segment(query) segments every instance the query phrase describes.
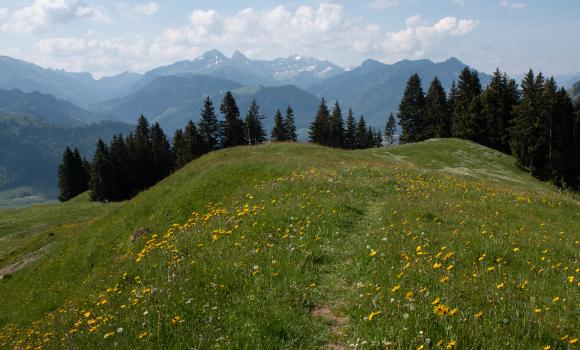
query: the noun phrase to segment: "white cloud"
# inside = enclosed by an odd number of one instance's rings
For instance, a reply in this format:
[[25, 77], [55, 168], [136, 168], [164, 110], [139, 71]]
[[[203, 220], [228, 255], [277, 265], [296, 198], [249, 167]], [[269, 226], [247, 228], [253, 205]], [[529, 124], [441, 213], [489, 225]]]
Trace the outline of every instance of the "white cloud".
[[378, 53], [383, 55], [385, 61], [395, 61], [410, 56], [416, 58], [423, 57], [435, 46], [447, 37], [456, 37], [463, 36], [469, 33], [478, 25], [478, 21], [470, 19], [458, 19], [454, 17], [446, 17], [431, 26], [425, 25], [416, 25], [417, 21], [417, 17], [413, 17], [407, 20], [407, 27], [399, 31], [395, 32], [386, 33], [381, 41], [378, 42]]
[[101, 22], [109, 22], [110, 18], [105, 9], [102, 7], [85, 3], [79, 0], [35, 0], [33, 4], [15, 11], [12, 16], [13, 23], [10, 24], [10, 29], [17, 32], [36, 32], [45, 30], [58, 23], [66, 23], [76, 19], [86, 19]]
[[465, 6], [465, 0], [451, 0], [456, 4], [461, 6]]
[[371, 1], [370, 2], [370, 6], [373, 8], [383, 10], [389, 9], [397, 6], [400, 4], [400, 0], [373, 0]]
[[151, 16], [155, 14], [159, 11], [159, 6], [156, 2], [142, 3], [131, 5], [124, 2], [120, 2], [122, 3], [117, 4], [117, 8], [120, 14], [124, 17], [130, 19], [138, 19], [142, 17]]
[[9, 16], [9, 10], [6, 8], [0, 8], [0, 33], [7, 30], [7, 25], [5, 22]]
[[524, 9], [527, 7], [527, 3], [520, 2], [516, 2], [509, 0], [500, 0], [500, 5], [503, 7], [508, 8], [514, 10], [519, 10]]
[[189, 16], [189, 23], [183, 27], [170, 28], [152, 38], [128, 35], [112, 38], [90, 33], [83, 36], [44, 39], [37, 43], [34, 61], [40, 64], [70, 70], [95, 72], [99, 75], [128, 69], [142, 71], [179, 60], [192, 59], [209, 49], [214, 48], [230, 53], [237, 49], [254, 58], [270, 58], [298, 54], [330, 59], [340, 64], [351, 63], [340, 61], [346, 51], [360, 58], [370, 57], [390, 62], [405, 58], [416, 58], [428, 56], [452, 37], [464, 36], [471, 32], [478, 24], [477, 20], [446, 17], [436, 22], [429, 22], [419, 15], [407, 18], [405, 26], [400, 31], [384, 32], [379, 25], [363, 23], [361, 18], [348, 16], [340, 4], [322, 3], [317, 6], [302, 6], [293, 9], [283, 6], [261, 11], [250, 8], [231, 14], [224, 14], [212, 9], [192, 11]]

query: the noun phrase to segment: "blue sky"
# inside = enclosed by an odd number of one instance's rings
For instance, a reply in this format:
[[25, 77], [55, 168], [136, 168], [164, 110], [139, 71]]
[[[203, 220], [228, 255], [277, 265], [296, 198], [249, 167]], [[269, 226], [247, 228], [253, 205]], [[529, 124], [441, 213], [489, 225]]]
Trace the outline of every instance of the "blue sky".
[[250, 57], [268, 59], [296, 54], [327, 59], [341, 65], [358, 65], [367, 57], [390, 63], [403, 59], [429, 58], [438, 61], [454, 56], [477, 69], [489, 72], [498, 67], [512, 74], [520, 74], [531, 67], [555, 75], [580, 72], [580, 48], [577, 37], [580, 27], [580, 0], [448, 0], [294, 1], [278, 2], [269, 0], [237, 2], [216, 0], [212, 1], [193, 1], [171, 0], [160, 1], [74, 0], [1, 0], [0, 5], [0, 54], [27, 60], [46, 67], [61, 68], [71, 71], [87, 71], [99, 76], [114, 74], [127, 70], [142, 72], [153, 67], [195, 57], [209, 49], [216, 48], [229, 55], [237, 48]]

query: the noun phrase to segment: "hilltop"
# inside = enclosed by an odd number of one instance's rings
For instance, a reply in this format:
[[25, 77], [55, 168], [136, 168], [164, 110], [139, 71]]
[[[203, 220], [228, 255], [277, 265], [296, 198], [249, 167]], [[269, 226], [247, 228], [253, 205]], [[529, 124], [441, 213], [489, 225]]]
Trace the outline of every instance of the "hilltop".
[[276, 144], [228, 149], [203, 156], [130, 201], [111, 204], [88, 203], [86, 194], [67, 203], [0, 211], [0, 299], [7, 302], [0, 303], [0, 347], [87, 348], [313, 348], [450, 348], [565, 348], [578, 341], [577, 301], [580, 297], [578, 257], [580, 202], [516, 168], [511, 157], [465, 140], [437, 139], [415, 144], [358, 151], [345, 151], [312, 145]]

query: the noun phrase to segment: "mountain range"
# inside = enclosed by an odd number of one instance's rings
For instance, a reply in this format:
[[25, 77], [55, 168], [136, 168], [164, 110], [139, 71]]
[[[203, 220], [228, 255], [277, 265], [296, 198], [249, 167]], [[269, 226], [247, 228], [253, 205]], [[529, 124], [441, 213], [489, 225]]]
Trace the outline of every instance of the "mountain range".
[[[406, 60], [393, 64], [386, 64], [373, 60], [366, 60], [358, 67], [346, 70], [329, 61], [295, 55], [271, 60], [252, 60], [237, 51], [229, 58], [217, 50], [211, 50], [196, 58], [153, 69], [142, 75], [128, 72], [97, 80], [87, 73], [70, 73], [60, 70], [45, 69], [30, 63], [0, 56], [0, 89], [19, 89], [25, 93], [40, 92], [77, 105], [78, 116], [70, 118], [70, 112], [76, 109], [67, 105], [62, 114], [64, 119], [93, 120], [103, 120], [114, 119], [132, 123], [142, 113], [152, 120], [159, 121], [170, 133], [190, 119], [197, 120], [203, 99], [209, 95], [217, 105], [225, 91], [237, 89], [242, 115], [250, 101], [255, 98], [262, 107], [268, 127], [276, 110], [284, 110], [290, 103], [297, 112], [298, 127], [307, 127], [316, 110], [313, 101], [323, 97], [332, 102], [338, 99], [344, 108], [352, 107], [357, 115], [364, 114], [370, 125], [381, 128], [388, 113], [395, 112], [408, 77], [415, 72], [419, 73], [426, 89], [433, 77], [438, 76], [447, 89], [466, 65], [454, 57], [438, 64], [428, 60]], [[29, 110], [15, 109], [12, 105], [0, 103], [0, 111], [31, 114]], [[481, 74], [482, 83], [486, 84], [490, 78], [487, 74]], [[50, 122], [53, 118], [31, 111]]]

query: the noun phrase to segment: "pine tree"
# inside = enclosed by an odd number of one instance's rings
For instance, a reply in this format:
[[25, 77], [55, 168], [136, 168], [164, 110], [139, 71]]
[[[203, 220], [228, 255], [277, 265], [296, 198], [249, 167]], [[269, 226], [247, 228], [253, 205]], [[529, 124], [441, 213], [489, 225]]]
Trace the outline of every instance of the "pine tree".
[[170, 144], [163, 130], [159, 124], [155, 123], [151, 128], [151, 142], [153, 183], [157, 183], [169, 175], [174, 168], [174, 160]]
[[183, 166], [195, 159], [199, 158], [204, 153], [206, 148], [203, 139], [198, 130], [194, 122], [190, 120], [186, 125], [183, 133], [184, 145], [184, 149], [182, 155]]
[[570, 158], [571, 170], [570, 179], [568, 180], [571, 187], [577, 191], [580, 191], [580, 103], [576, 105], [576, 110], [574, 118], [574, 125], [572, 133], [572, 140], [573, 138], [572, 146], [570, 152], [573, 156]]
[[99, 139], [93, 159], [91, 173], [91, 179], [89, 187], [91, 192], [91, 199], [94, 201], [98, 201], [102, 202], [111, 200], [112, 196], [112, 179], [111, 172], [110, 153], [108, 148], [103, 141]]
[[574, 153], [574, 134], [575, 120], [574, 107], [571, 98], [564, 88], [560, 88], [556, 93], [552, 102], [549, 135], [549, 177], [559, 186], [568, 186], [574, 188], [576, 183], [573, 159], [576, 155]]
[[421, 141], [424, 133], [425, 117], [425, 96], [421, 84], [421, 80], [418, 74], [413, 74], [408, 80], [403, 97], [399, 106], [399, 110], [398, 114], [399, 122], [402, 128], [402, 132], [400, 138], [400, 143], [414, 142]]
[[357, 138], [356, 134], [357, 130], [357, 126], [352, 109], [353, 108], [349, 108], [346, 121], [346, 125], [344, 137], [344, 147], [347, 149], [353, 149], [357, 148]]
[[135, 176], [134, 180], [135, 182], [136, 193], [149, 187], [154, 184], [154, 176], [152, 170], [151, 134], [149, 124], [146, 118], [142, 114], [139, 119], [135, 130], [130, 148], [130, 154], [132, 157], [132, 165]]
[[256, 145], [262, 143], [266, 140], [266, 134], [263, 128], [262, 123], [263, 118], [260, 114], [259, 107], [254, 99], [251, 104], [247, 113], [245, 122], [246, 134], [246, 139], [250, 145]]
[[218, 148], [219, 127], [219, 123], [216, 116], [213, 104], [209, 96], [205, 100], [201, 115], [201, 119], [198, 125], [198, 131], [202, 138], [204, 146], [204, 152], [209, 152]]
[[111, 186], [110, 196], [109, 200], [114, 201], [126, 200], [132, 197], [134, 189], [131, 183], [129, 163], [129, 152], [122, 135], [114, 135], [110, 147]]
[[356, 148], [360, 149], [364, 149], [368, 148], [368, 137], [367, 133], [368, 131], [365, 120], [363, 115], [361, 115], [357, 124], [356, 131]]
[[330, 114], [324, 98], [322, 98], [317, 114], [313, 122], [311, 123], [309, 131], [309, 136], [310, 142], [322, 145], [329, 145], [329, 136], [330, 132], [329, 123]]
[[451, 136], [451, 129], [452, 121], [447, 102], [446, 94], [439, 79], [436, 77], [432, 82], [425, 98], [425, 121], [426, 127], [421, 139], [435, 138], [446, 138]]
[[530, 170], [534, 176], [541, 176], [544, 169], [545, 161], [548, 156], [549, 140], [549, 128], [544, 106], [545, 80], [540, 72], [536, 77], [531, 69], [522, 80], [522, 100], [516, 110], [516, 116], [513, 121], [513, 125], [510, 129], [512, 153], [514, 154], [519, 165]]
[[499, 69], [495, 71], [489, 86], [483, 92], [481, 96], [482, 106], [482, 116], [486, 123], [487, 133], [486, 131], [487, 138], [482, 140], [484, 144], [505, 153], [510, 153], [509, 139], [510, 140], [509, 130], [512, 120], [515, 116], [515, 107], [518, 103], [519, 95], [516, 81], [508, 78], [507, 74], [502, 74]]
[[290, 104], [287, 108], [286, 113], [284, 119], [284, 128], [286, 133], [285, 137], [286, 141], [296, 142], [297, 140], [297, 134], [296, 130], [294, 112]]
[[285, 128], [284, 121], [281, 114], [280, 110], [277, 110], [276, 114], [274, 118], [274, 128], [272, 129], [271, 136], [271, 140], [275, 142], [279, 142], [288, 141], [287, 138], [287, 131]]
[[374, 132], [374, 145], [376, 148], [380, 148], [383, 147], [383, 137], [380, 131], [381, 130]]
[[344, 146], [344, 132], [345, 134], [342, 112], [338, 101], [336, 101], [331, 115], [329, 121], [329, 136], [328, 145], [331, 147], [340, 148]]
[[466, 67], [461, 73], [459, 77], [459, 82], [452, 98], [453, 103], [452, 130], [453, 136], [466, 139], [472, 140], [477, 142], [483, 138], [482, 133], [485, 132], [485, 124], [481, 112], [481, 101], [476, 101], [481, 93], [481, 85], [478, 72], [470, 69]]
[[188, 163], [190, 159], [190, 151], [187, 146], [185, 141], [184, 134], [182, 129], [176, 129], [173, 139], [173, 151], [175, 162], [175, 169], [180, 169]]
[[390, 146], [394, 144], [394, 137], [396, 129], [396, 121], [392, 112], [391, 114], [390, 112], [385, 129], [385, 141], [387, 146]]
[[74, 157], [77, 170], [76, 170], [79, 175], [79, 180], [78, 178], [79, 184], [78, 191], [82, 191], [79, 193], [84, 193], [89, 189], [90, 175], [90, 165], [87, 160], [82, 157], [78, 149], [75, 147], [73, 151], [73, 155]]
[[221, 147], [224, 148], [249, 144], [246, 137], [244, 122], [240, 118], [240, 112], [235, 99], [229, 90], [224, 96], [222, 103], [220, 107], [220, 112], [225, 116], [222, 125], [221, 138], [222, 136]]
[[374, 131], [370, 126], [367, 128], [366, 137], [364, 143], [366, 149], [375, 147], [376, 143], [376, 136]]
[[67, 201], [79, 195], [87, 190], [87, 177], [82, 159], [77, 149], [73, 151], [68, 147], [67, 147], [63, 154], [62, 161], [58, 169], [59, 200], [63, 202]]

